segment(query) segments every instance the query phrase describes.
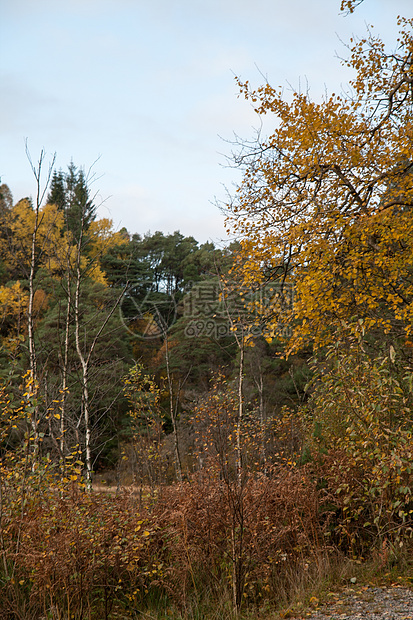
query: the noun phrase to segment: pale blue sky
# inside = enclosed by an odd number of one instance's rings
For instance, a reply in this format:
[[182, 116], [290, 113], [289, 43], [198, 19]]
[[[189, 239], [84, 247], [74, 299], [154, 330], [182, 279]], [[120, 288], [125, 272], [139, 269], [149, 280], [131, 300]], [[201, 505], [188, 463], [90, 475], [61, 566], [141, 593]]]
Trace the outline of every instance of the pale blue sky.
[[12, 190], [15, 200], [34, 193], [34, 183], [25, 154], [25, 137], [35, 159], [43, 146], [50, 156], [57, 151], [57, 168], [65, 168], [72, 158], [75, 164], [87, 168], [100, 156], [94, 170], [99, 177], [94, 187], [105, 201], [98, 215], [112, 218], [116, 227], [126, 226], [130, 233], [161, 230], [167, 233], [178, 229], [202, 241], [224, 239], [223, 217], [213, 203], [215, 198], [225, 199], [224, 187], [238, 180], [237, 172], [224, 167], [232, 147], [221, 138], [231, 140], [234, 132], [248, 139], [258, 123], [247, 101], [238, 97], [234, 73], [256, 86], [263, 82], [261, 71], [274, 86], [308, 82], [312, 96], [317, 99], [325, 89], [335, 91], [350, 77], [335, 56], [346, 54], [339, 38], [347, 42], [352, 34], [363, 36], [368, 22], [392, 47], [396, 39], [396, 15], [411, 16], [413, 0], [367, 0], [348, 18], [339, 13], [339, 0], [0, 0], [0, 177]]

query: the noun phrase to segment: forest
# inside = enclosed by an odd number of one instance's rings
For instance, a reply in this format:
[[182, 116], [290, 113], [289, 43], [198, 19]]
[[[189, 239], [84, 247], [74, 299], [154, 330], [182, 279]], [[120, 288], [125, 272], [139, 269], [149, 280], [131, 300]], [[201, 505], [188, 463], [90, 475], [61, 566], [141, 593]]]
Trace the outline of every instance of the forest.
[[[175, 233], [116, 231], [110, 219], [100, 219], [90, 173], [72, 161], [58, 171], [42, 151], [36, 160], [26, 151], [33, 175], [33, 195], [16, 200], [7, 184], [0, 185], [0, 620], [149, 618], [208, 619], [303, 617], [332, 588], [361, 579], [410, 579], [413, 525], [413, 219], [413, 20], [399, 18], [399, 37], [394, 51], [388, 51], [378, 35], [350, 41], [346, 63], [356, 75], [345, 92], [314, 102], [307, 93], [295, 92], [288, 96], [266, 83], [257, 89], [237, 78], [240, 94], [252, 104], [258, 116], [273, 118], [273, 134], [236, 142], [232, 163], [242, 171], [242, 180], [224, 209], [227, 229], [236, 240], [220, 247]], [[354, 11], [357, 1], [342, 2], [342, 11]]]

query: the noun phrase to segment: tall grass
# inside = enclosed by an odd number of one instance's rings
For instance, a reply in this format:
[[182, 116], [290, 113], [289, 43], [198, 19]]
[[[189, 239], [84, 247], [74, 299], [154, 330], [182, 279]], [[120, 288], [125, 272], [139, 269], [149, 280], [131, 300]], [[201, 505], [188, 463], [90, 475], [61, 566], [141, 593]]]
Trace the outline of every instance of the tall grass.
[[[0, 619], [37, 620], [41, 618], [80, 619], [138, 618], [145, 617], [206, 618], [259, 617], [259, 610], [287, 606], [324, 586], [346, 566], [345, 549], [340, 550], [340, 507], [332, 501], [336, 490], [319, 483], [323, 476], [323, 465], [301, 467], [285, 467], [274, 470], [270, 475], [251, 477], [234, 498], [225, 482], [211, 475], [158, 489], [156, 497], [148, 494], [141, 499], [125, 491], [118, 495], [87, 493], [76, 482], [62, 490], [45, 492], [46, 479], [40, 484], [28, 479], [24, 502], [19, 495], [19, 484], [2, 483], [0, 590]], [[234, 605], [234, 578], [241, 593], [240, 605]], [[332, 462], [325, 461], [331, 475]]]

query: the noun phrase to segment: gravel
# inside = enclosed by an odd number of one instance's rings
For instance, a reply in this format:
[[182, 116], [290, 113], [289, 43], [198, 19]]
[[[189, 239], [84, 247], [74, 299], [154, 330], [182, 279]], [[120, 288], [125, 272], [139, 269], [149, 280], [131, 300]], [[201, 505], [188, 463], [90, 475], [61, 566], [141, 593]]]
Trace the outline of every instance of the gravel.
[[[307, 620], [362, 620], [367, 618], [371, 620], [413, 620], [413, 590], [399, 586], [386, 587], [366, 586], [359, 588], [348, 588], [339, 594], [330, 594], [330, 601], [313, 611], [301, 616]], [[317, 600], [313, 599], [313, 605], [317, 607]]]

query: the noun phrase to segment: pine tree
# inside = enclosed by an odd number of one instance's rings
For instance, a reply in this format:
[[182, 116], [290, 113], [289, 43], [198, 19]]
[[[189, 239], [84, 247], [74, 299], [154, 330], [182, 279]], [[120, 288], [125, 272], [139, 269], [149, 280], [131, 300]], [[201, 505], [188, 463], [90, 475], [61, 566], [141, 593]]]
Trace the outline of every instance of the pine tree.
[[75, 240], [78, 240], [80, 231], [79, 222], [83, 220], [83, 232], [87, 231], [91, 223], [96, 218], [96, 207], [93, 203], [93, 198], [91, 197], [87, 179], [83, 170], [78, 168], [71, 162], [66, 173], [61, 170], [54, 173], [49, 194], [47, 200], [48, 204], [55, 204], [58, 208], [64, 212], [66, 227], [72, 234]]

